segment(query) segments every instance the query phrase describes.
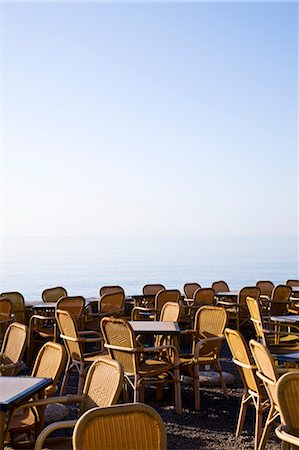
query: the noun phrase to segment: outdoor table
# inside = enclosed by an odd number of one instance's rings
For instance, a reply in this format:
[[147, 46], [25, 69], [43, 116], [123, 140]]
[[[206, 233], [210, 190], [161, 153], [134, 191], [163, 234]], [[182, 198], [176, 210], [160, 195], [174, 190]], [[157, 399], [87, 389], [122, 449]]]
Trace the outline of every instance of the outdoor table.
[[21, 404], [25, 401], [30, 399], [34, 395], [42, 391], [53, 382], [51, 378], [22, 377], [4, 377], [0, 377], [0, 450], [4, 449], [5, 428], [6, 414], [9, 410], [12, 410], [16, 406]]
[[229, 297], [232, 298], [232, 297], [237, 298], [239, 294], [239, 291], [226, 291], [224, 292], [219, 292], [215, 293], [215, 296], [221, 298]]
[[147, 335], [179, 335], [181, 331], [179, 326], [177, 322], [151, 321], [128, 321], [135, 333]]
[[299, 293], [299, 286], [291, 286], [292, 292], [295, 293]]
[[[275, 328], [279, 333], [280, 329], [281, 324], [282, 325], [295, 328], [297, 331], [297, 333], [291, 333], [290, 331], [290, 334], [299, 334], [299, 315], [295, 314], [290, 314], [288, 315], [274, 316], [270, 316], [270, 320], [275, 323]], [[279, 342], [277, 341], [279, 340], [275, 339], [275, 343]]]
[[298, 364], [299, 362], [299, 353], [298, 351], [296, 352], [292, 352], [284, 354], [281, 354], [275, 355], [275, 359], [280, 362], [287, 362], [295, 364]]

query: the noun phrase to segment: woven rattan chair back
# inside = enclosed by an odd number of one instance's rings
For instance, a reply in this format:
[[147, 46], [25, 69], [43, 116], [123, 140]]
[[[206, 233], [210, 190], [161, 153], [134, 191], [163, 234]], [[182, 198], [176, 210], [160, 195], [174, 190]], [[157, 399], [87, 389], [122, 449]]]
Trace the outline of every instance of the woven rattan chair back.
[[256, 283], [256, 288], [257, 286], [260, 290], [260, 294], [264, 296], [268, 296], [270, 298], [275, 287], [274, 283], [270, 281], [266, 280], [261, 280]]
[[[292, 434], [294, 434], [297, 438], [298, 444], [299, 428], [299, 372], [290, 372], [285, 374], [280, 377], [277, 383], [276, 390], [276, 395], [279, 407], [281, 419], [282, 423], [287, 426], [287, 431]], [[287, 448], [286, 446], [281, 448]]]
[[276, 391], [276, 383], [278, 379], [278, 375], [274, 360], [271, 354], [266, 346], [254, 340], [251, 340], [249, 345], [257, 367], [258, 372], [258, 376], [262, 379], [263, 382], [269, 397], [272, 403], [276, 406], [278, 406], [277, 402]]
[[193, 306], [213, 305], [214, 303], [215, 291], [211, 288], [200, 288], [194, 292], [193, 299], [194, 299]]
[[292, 287], [299, 287], [299, 280], [292, 280], [290, 279], [286, 281], [286, 285]]
[[76, 319], [82, 316], [84, 310], [85, 304], [85, 298], [81, 296], [65, 296], [60, 298], [57, 302], [56, 308], [58, 309], [67, 311]]
[[[28, 328], [26, 325], [15, 322], [10, 324], [5, 333], [2, 345], [0, 354], [1, 364], [15, 364], [16, 365], [21, 362], [26, 348], [28, 337]], [[18, 368], [17, 366], [11, 368], [5, 369], [5, 372], [1, 371], [1, 365], [0, 366], [0, 372], [2, 375], [11, 376], [17, 372]]]
[[18, 292], [6, 292], [0, 294], [0, 297], [4, 297], [10, 300], [12, 304], [12, 314], [14, 315], [15, 319], [17, 322], [25, 324], [26, 319], [25, 314], [25, 302], [24, 298], [22, 294]]
[[211, 306], [206, 305], [201, 307], [197, 312], [195, 316], [194, 323], [194, 328], [198, 333], [200, 337], [208, 338], [213, 337], [219, 337], [223, 336], [225, 328], [227, 324], [228, 318], [226, 310], [223, 307]]
[[64, 341], [67, 352], [70, 358], [73, 360], [84, 361], [83, 351], [79, 342], [78, 343], [78, 338], [79, 334], [77, 325], [75, 320], [67, 310], [61, 310], [57, 309], [55, 313], [56, 318], [58, 326], [60, 330], [61, 335], [60, 336]]
[[131, 404], [114, 405], [104, 408], [95, 408], [82, 415], [75, 426], [73, 436], [73, 449], [76, 450], [141, 450], [166, 450], [167, 446], [166, 430], [163, 421], [157, 412], [149, 406], [144, 404], [135, 403]]
[[80, 415], [92, 408], [108, 406], [117, 403], [120, 394], [122, 390], [124, 374], [123, 373], [123, 369], [120, 363], [109, 358], [100, 358], [92, 364], [89, 369], [86, 378], [83, 391], [83, 400], [80, 406]]
[[125, 293], [124, 290], [121, 286], [115, 285], [110, 285], [108, 286], [102, 286], [99, 291], [99, 293], [100, 297], [101, 297], [106, 294], [118, 292], [122, 292], [125, 297]]
[[68, 295], [66, 289], [62, 287], [52, 287], [54, 288], [49, 288], [43, 291], [42, 294], [42, 298], [43, 302], [48, 303], [56, 303], [60, 298]]
[[52, 378], [52, 384], [46, 388], [46, 392], [47, 396], [48, 396], [56, 392], [56, 388], [61, 374], [65, 366], [66, 358], [66, 352], [63, 346], [60, 344], [52, 342], [46, 342], [39, 351], [34, 364], [31, 374], [32, 377], [39, 377]]
[[185, 297], [189, 299], [192, 299], [194, 294], [197, 290], [201, 288], [201, 285], [195, 282], [191, 283], [185, 283], [183, 288]]
[[177, 289], [171, 290], [166, 290], [166, 289], [157, 293], [155, 299], [155, 309], [157, 310], [158, 314], [157, 320], [159, 317], [159, 313], [165, 303], [170, 302], [179, 303], [180, 297], [180, 293]]
[[136, 374], [138, 371], [138, 361], [135, 350], [137, 346], [134, 333], [130, 325], [127, 321], [121, 319], [109, 317], [104, 317], [100, 324], [103, 336], [106, 344], [119, 347], [119, 349], [112, 349], [108, 347], [108, 351], [111, 358], [121, 363], [125, 372], [131, 374]]
[[125, 300], [125, 295], [123, 290], [120, 291], [108, 292], [105, 294], [100, 298], [98, 308], [100, 313], [107, 313], [115, 311], [120, 311], [123, 309]]
[[290, 286], [282, 285], [277, 285], [273, 291], [271, 298], [269, 314], [272, 315], [282, 315], [286, 314], [287, 310], [288, 307], [290, 303], [289, 300], [292, 293], [292, 289]]
[[246, 312], [247, 310], [246, 298], [249, 297], [253, 298], [257, 300], [259, 299], [260, 293], [260, 289], [257, 287], [245, 287], [240, 290], [238, 298], [238, 302], [240, 305], [244, 305], [244, 307], [246, 308]]
[[250, 318], [253, 324], [255, 331], [256, 335], [256, 339], [264, 344], [266, 344], [266, 339], [264, 331], [262, 311], [261, 305], [259, 301], [253, 298], [249, 297], [247, 297], [246, 301], [249, 312]]
[[255, 365], [253, 363], [249, 348], [242, 334], [236, 330], [226, 328], [225, 332], [225, 336], [231, 352], [233, 357], [233, 361], [237, 366], [245, 388], [255, 393], [260, 394], [261, 390], [260, 384], [257, 378]]
[[180, 311], [180, 307], [179, 303], [175, 302], [167, 302], [162, 307], [159, 320], [162, 321], [177, 322], [179, 321]]
[[159, 291], [164, 290], [165, 290], [165, 286], [161, 284], [147, 284], [143, 286], [142, 291], [144, 295], [153, 295], [155, 296]]
[[229, 292], [229, 287], [227, 283], [225, 281], [221, 280], [220, 281], [216, 281], [212, 283], [212, 290], [213, 288], [216, 294], [220, 292]]
[[0, 321], [7, 321], [10, 317], [11, 319], [12, 311], [12, 303], [10, 299], [5, 297], [1, 297], [3, 298], [0, 298]]

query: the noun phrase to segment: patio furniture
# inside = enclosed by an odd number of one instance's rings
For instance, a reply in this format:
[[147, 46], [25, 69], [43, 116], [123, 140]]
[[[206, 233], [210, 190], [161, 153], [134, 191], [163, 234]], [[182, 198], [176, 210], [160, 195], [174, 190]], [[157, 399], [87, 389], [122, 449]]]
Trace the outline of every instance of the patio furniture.
[[250, 318], [246, 302], [246, 298], [249, 296], [257, 300], [260, 295], [260, 291], [258, 287], [245, 287], [240, 290], [238, 294], [237, 301], [233, 303], [222, 300], [218, 301], [216, 305], [224, 306], [227, 310], [229, 321], [234, 323], [236, 325], [236, 329], [239, 330], [241, 326], [250, 323]]
[[25, 324], [26, 323], [25, 308], [25, 302], [24, 298], [22, 294], [18, 292], [4, 292], [0, 294], [0, 298], [5, 298], [10, 300], [12, 305], [12, 313], [14, 316], [15, 321]]
[[125, 293], [124, 290], [121, 286], [115, 285], [110, 285], [108, 286], [102, 286], [99, 291], [100, 298], [101, 297], [104, 295], [109, 293], [122, 292], [125, 297]]
[[57, 302], [60, 298], [68, 295], [66, 290], [65, 288], [58, 286], [60, 287], [56, 287], [45, 289], [42, 293], [42, 298], [43, 302], [48, 303], [48, 302], [52, 303], [53, 302]]
[[74, 430], [73, 439], [73, 450], [89, 449], [106, 450], [167, 450], [167, 439], [165, 426], [161, 417], [153, 408], [144, 404], [135, 403], [131, 404], [115, 405], [105, 408], [95, 408], [85, 413], [79, 420]]
[[[78, 415], [77, 419], [56, 422], [49, 425], [41, 432], [36, 441], [35, 450], [41, 450], [44, 446], [45, 441], [50, 434], [58, 430], [73, 429], [81, 416], [86, 412], [95, 407], [106, 407], [117, 403], [123, 386], [123, 370], [121, 365], [116, 361], [106, 358], [99, 358], [91, 365], [87, 373], [82, 395], [71, 395], [56, 397], [36, 402], [36, 405], [47, 405], [59, 402], [63, 404], [79, 404]], [[70, 438], [63, 438], [58, 441], [59, 447], [69, 448]], [[46, 441], [47, 448], [55, 448], [56, 440], [51, 439], [50, 442]]]
[[15, 322], [12, 322], [8, 327], [5, 333], [0, 353], [0, 376], [15, 376], [19, 372], [21, 365], [23, 356], [26, 348], [28, 336], [28, 328], [26, 325]]
[[94, 330], [99, 332], [101, 319], [106, 316], [111, 316], [118, 317], [123, 314], [124, 310], [125, 297], [123, 290], [116, 291], [104, 294], [99, 300], [98, 305], [98, 312], [93, 312], [89, 309], [85, 318], [85, 323], [84, 327], [88, 330]]
[[279, 285], [274, 288], [272, 295], [269, 301], [268, 316], [275, 315], [282, 315], [286, 314], [290, 305], [290, 298], [292, 291], [291, 287], [289, 286], [283, 285]]
[[[155, 384], [163, 383], [173, 381], [175, 389], [175, 406], [177, 414], [181, 414], [181, 400], [180, 377], [177, 349], [171, 345], [164, 345], [157, 347], [144, 347], [136, 342], [135, 335], [131, 325], [127, 322], [121, 319], [104, 317], [101, 322], [101, 328], [105, 341], [105, 346], [108, 350], [110, 357], [123, 365], [125, 379], [128, 385], [133, 389], [134, 395], [134, 402], [138, 402], [140, 398], [140, 392], [146, 383]], [[172, 361], [170, 357], [168, 361], [160, 359], [161, 353], [165, 358], [165, 353], [170, 350], [174, 360]], [[146, 355], [150, 353], [156, 357], [151, 359], [146, 359]], [[164, 377], [164, 375], [169, 375], [170, 379]], [[168, 322], [161, 322], [162, 325]], [[154, 382], [153, 378], [158, 380]]]
[[185, 296], [186, 299], [193, 299], [194, 292], [201, 288], [201, 285], [195, 282], [192, 283], [185, 283], [183, 289]]
[[221, 348], [224, 337], [224, 332], [227, 322], [227, 314], [224, 308], [213, 306], [202, 306], [197, 312], [195, 316], [193, 330], [186, 330], [184, 333], [192, 336], [192, 349], [190, 354], [180, 354], [179, 361], [181, 374], [192, 376], [193, 381], [195, 402], [195, 409], [200, 410], [199, 370], [199, 366], [214, 365], [219, 375], [222, 388], [225, 397], [228, 397], [228, 394], [223, 376], [219, 358]]
[[6, 331], [9, 325], [13, 322], [14, 322], [14, 317], [12, 314], [12, 305], [11, 301], [7, 298], [2, 297], [1, 299], [0, 297], [0, 342], [2, 342]]
[[275, 431], [277, 436], [282, 440], [282, 449], [286, 450], [289, 449], [295, 449], [299, 447], [299, 372], [295, 373], [289, 373], [285, 374], [278, 380], [276, 390], [276, 396], [281, 418], [281, 425], [277, 427]]
[[156, 295], [155, 298], [154, 308], [142, 307], [134, 307], [131, 314], [131, 320], [139, 320], [143, 318], [149, 320], [159, 320], [161, 310], [164, 304], [168, 302], [172, 302], [179, 303], [180, 298], [181, 294], [177, 289], [169, 290], [164, 289], [159, 291]]

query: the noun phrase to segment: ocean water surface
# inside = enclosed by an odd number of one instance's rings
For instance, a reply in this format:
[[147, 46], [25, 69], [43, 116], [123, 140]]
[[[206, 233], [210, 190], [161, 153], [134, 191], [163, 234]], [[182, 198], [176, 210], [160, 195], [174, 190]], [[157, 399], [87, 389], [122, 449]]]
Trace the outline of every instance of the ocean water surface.
[[97, 296], [100, 287], [109, 284], [118, 284], [124, 287], [127, 294], [140, 293], [142, 286], [146, 283], [160, 282], [169, 288], [182, 289], [184, 282], [198, 282], [203, 286], [209, 286], [214, 280], [225, 279], [232, 289], [238, 289], [246, 285], [251, 285], [262, 279], [271, 280], [276, 284], [283, 283], [290, 278], [298, 279], [298, 237], [292, 237], [143, 237], [11, 237], [2, 237], [1, 292], [15, 290], [21, 292], [28, 301], [40, 301], [42, 289], [59, 285], [64, 286], [70, 295]]

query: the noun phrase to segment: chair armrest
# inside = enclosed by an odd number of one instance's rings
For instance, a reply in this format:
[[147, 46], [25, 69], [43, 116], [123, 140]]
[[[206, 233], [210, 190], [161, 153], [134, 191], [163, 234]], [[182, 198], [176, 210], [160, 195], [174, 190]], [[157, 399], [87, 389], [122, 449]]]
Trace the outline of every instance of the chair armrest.
[[45, 439], [53, 432], [58, 430], [65, 429], [74, 428], [74, 427], [77, 422], [76, 418], [75, 420], [62, 421], [53, 423], [47, 426], [39, 435], [36, 440], [34, 449], [37, 450], [42, 450]]
[[219, 336], [221, 337], [216, 336], [216, 337], [201, 339], [198, 341], [195, 347], [194, 353], [194, 357], [195, 359], [205, 355], [200, 354], [200, 351], [206, 348], [207, 352], [207, 354], [212, 352], [217, 353], [220, 349], [220, 347], [224, 339], [224, 336]]
[[15, 411], [20, 410], [18, 409], [30, 408], [34, 406], [37, 407], [42, 406], [46, 406], [51, 404], [62, 403], [79, 403], [84, 399], [84, 395], [76, 395], [68, 394], [70, 395], [60, 396], [50, 397], [42, 399], [34, 400], [22, 404], [15, 408]]
[[299, 437], [289, 433], [287, 427], [283, 425], [279, 425], [275, 430], [275, 432], [278, 438], [279, 438], [283, 441], [295, 446], [299, 446]]
[[229, 302], [221, 300], [218, 300], [217, 303], [217, 305], [229, 306], [238, 307], [240, 306], [240, 304], [235, 302]]
[[55, 320], [55, 316], [48, 316], [38, 315], [34, 315], [30, 317], [30, 323], [34, 320], [32, 319], [37, 319], [43, 321]]

